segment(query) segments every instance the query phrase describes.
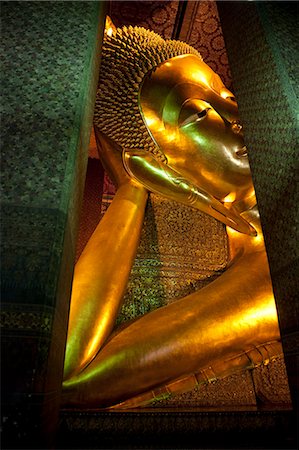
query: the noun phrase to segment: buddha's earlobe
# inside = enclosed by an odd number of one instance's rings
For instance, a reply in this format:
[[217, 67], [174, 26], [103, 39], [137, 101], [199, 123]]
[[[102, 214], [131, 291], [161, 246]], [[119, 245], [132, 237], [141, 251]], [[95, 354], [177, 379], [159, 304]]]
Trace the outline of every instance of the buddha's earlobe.
[[171, 200], [187, 205], [204, 212], [239, 232], [253, 236], [257, 235], [255, 229], [236, 212], [232, 209], [227, 209], [222, 203], [206, 192], [191, 183], [167, 165], [159, 161], [150, 152], [143, 150], [125, 150], [123, 153], [123, 164], [129, 175], [140, 183], [150, 191], [163, 196]]

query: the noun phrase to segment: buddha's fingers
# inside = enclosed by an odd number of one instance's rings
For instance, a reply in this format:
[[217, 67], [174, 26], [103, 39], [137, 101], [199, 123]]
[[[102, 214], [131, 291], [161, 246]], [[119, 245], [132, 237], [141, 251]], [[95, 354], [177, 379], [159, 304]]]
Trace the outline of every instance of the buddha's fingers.
[[65, 364], [65, 379], [79, 372], [93, 359], [109, 335], [114, 325], [115, 319], [123, 298], [131, 268], [136, 252], [143, 223], [144, 213], [147, 197], [147, 193], [145, 189], [136, 185], [132, 182], [128, 182], [119, 188], [107, 212], [94, 232], [76, 265], [74, 275], [66, 353]]
[[266, 263], [266, 256], [262, 254], [252, 254], [241, 258], [214, 282], [201, 290], [163, 308], [152, 312], [130, 325], [109, 341], [93, 361], [81, 374], [64, 383], [66, 405], [102, 407], [113, 405], [175, 379], [193, 373], [217, 360], [222, 359], [256, 346], [279, 338], [276, 310]]

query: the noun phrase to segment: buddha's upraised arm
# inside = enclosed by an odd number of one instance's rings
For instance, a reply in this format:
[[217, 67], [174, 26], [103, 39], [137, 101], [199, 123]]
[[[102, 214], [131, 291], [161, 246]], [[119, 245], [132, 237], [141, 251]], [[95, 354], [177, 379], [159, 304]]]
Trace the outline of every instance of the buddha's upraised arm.
[[114, 174], [119, 185], [117, 192], [109, 208], [88, 242], [75, 267], [73, 283], [65, 363], [65, 372], [64, 377], [68, 378], [79, 372], [92, 361], [112, 331], [118, 311], [121, 305], [130, 272], [139, 242], [140, 234], [143, 223], [144, 213], [148, 193], [145, 188], [128, 177], [122, 167], [121, 154], [111, 147], [109, 141], [101, 139], [101, 157], [105, 162], [105, 166], [110, 169], [110, 174]]

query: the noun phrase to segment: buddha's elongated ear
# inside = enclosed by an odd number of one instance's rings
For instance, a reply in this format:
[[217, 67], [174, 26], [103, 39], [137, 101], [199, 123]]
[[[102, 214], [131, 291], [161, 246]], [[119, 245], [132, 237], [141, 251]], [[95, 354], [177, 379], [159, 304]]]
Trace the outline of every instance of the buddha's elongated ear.
[[104, 32], [109, 36], [112, 36], [112, 34], [116, 33], [116, 28], [111, 19], [107, 14], [105, 24], [105, 28]]
[[257, 231], [235, 211], [232, 209], [227, 209], [223, 204], [208, 193], [195, 186], [182, 176], [164, 163], [159, 161], [150, 152], [143, 150], [125, 150], [123, 153], [123, 163], [125, 168], [131, 177], [135, 179], [150, 191], [163, 196], [167, 198], [195, 208], [211, 216], [234, 229], [245, 234], [255, 236]]

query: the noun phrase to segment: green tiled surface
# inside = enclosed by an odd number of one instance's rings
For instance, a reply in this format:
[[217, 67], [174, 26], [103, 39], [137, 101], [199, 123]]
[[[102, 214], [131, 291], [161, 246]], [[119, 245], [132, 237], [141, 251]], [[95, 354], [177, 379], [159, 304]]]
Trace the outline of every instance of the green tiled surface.
[[4, 302], [15, 303], [54, 305], [57, 286], [57, 278], [59, 274], [59, 260], [61, 256], [63, 233], [67, 214], [54, 208], [44, 207], [29, 207], [17, 205], [3, 204], [2, 209], [2, 293]]
[[298, 78], [299, 74], [298, 47], [298, 41], [299, 37], [298, 24], [299, 11], [298, 6], [292, 2], [284, 2], [274, 5], [270, 2], [266, 2], [262, 5], [258, 5], [258, 9], [262, 24], [266, 31], [266, 39], [274, 55], [276, 64], [279, 71], [279, 75], [283, 82], [286, 93], [289, 97], [291, 110], [295, 111], [294, 101], [299, 99], [299, 91]]
[[[95, 49], [95, 37], [99, 4], [95, 2], [6, 2], [2, 4], [3, 27], [2, 34], [4, 49], [1, 84], [4, 97], [2, 108], [2, 202], [5, 210], [11, 209], [13, 215], [8, 211], [3, 226], [8, 233], [5, 242], [5, 251], [8, 247], [9, 268], [4, 253], [4, 285], [10, 276], [5, 277], [6, 269], [11, 270], [12, 254], [16, 254], [16, 265], [23, 265], [21, 285], [30, 286], [35, 266], [44, 261], [44, 267], [40, 266], [38, 273], [48, 266], [55, 253], [61, 253], [62, 247], [64, 224], [68, 217], [72, 234], [75, 238], [77, 226], [77, 214], [68, 214], [81, 195], [87, 161], [86, 154], [79, 155], [88, 142], [94, 99], [91, 86], [95, 86], [97, 75], [96, 69], [91, 75], [92, 64], [99, 63], [92, 60]], [[20, 243], [32, 249], [32, 255], [20, 261]], [[50, 279], [46, 291], [54, 288]], [[48, 292], [46, 296], [53, 297], [53, 293]], [[55, 271], [60, 270], [56, 261]], [[16, 244], [16, 252], [10, 250]], [[37, 286], [41, 277], [37, 274]], [[49, 217], [38, 219], [44, 214]], [[49, 254], [45, 255], [45, 245]]]
[[87, 161], [87, 150], [91, 128], [100, 57], [100, 44], [103, 30], [105, 2], [21, 2], [2, 2], [2, 65], [1, 69], [2, 105], [1, 167], [2, 191], [2, 331], [4, 384], [3, 413], [7, 438], [4, 444], [33, 448], [31, 439], [34, 434], [34, 445], [42, 447], [38, 434], [44, 425], [51, 434], [58, 411], [71, 281], [72, 277], [79, 212], [83, 191]]
[[298, 112], [298, 94], [296, 70], [298, 66], [298, 5], [294, 2], [234, 2], [234, 6], [229, 2], [218, 2], [218, 6], [241, 117], [245, 130], [245, 140], [249, 150], [249, 157], [258, 201], [276, 301], [290, 384], [294, 395], [297, 389], [295, 359], [298, 324], [298, 231], [298, 139], [298, 125], [296, 119]]

